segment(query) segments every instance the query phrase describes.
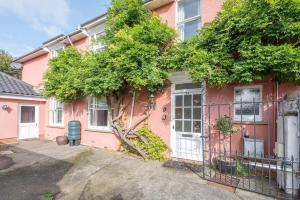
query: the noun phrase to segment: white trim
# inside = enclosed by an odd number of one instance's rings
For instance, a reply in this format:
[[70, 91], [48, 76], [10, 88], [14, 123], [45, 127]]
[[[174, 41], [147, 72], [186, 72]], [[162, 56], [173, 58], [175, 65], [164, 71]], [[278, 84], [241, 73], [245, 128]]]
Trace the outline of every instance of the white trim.
[[[170, 139], [172, 140], [170, 141], [172, 150], [171, 157], [179, 157], [177, 156], [176, 147], [177, 141], [176, 141], [175, 120], [175, 95], [178, 94], [182, 94], [190, 92], [190, 93], [195, 94], [201, 94], [202, 100], [202, 104], [201, 109], [202, 113], [201, 128], [201, 133], [200, 133], [202, 137], [205, 135], [205, 106], [204, 107], [206, 100], [206, 85], [204, 80], [202, 84], [201, 88], [186, 90], [175, 91], [175, 86], [176, 84], [185, 83], [192, 83], [192, 80], [187, 73], [188, 72], [174, 72], [176, 73], [172, 73], [169, 79], [170, 80], [171, 80], [171, 127], [170, 133], [171, 135]], [[205, 139], [204, 137], [202, 147], [201, 146], [202, 150], [200, 153], [202, 158], [203, 155], [202, 153], [205, 143]], [[179, 78], [181, 77], [182, 79]], [[202, 138], [201, 140], [202, 143]]]
[[[234, 121], [241, 121], [241, 115], [236, 115], [235, 112], [236, 94], [236, 90], [241, 89], [251, 89], [249, 88], [255, 89], [259, 89], [260, 91], [260, 101], [261, 103], [259, 105], [259, 115], [255, 115], [255, 120], [256, 122], [260, 122], [263, 121], [263, 102], [262, 104], [263, 98], [263, 89], [262, 85], [251, 85], [247, 86], [238, 86], [234, 87], [234, 100], [233, 98], [234, 107], [233, 111]], [[242, 115], [242, 122], [254, 122], [254, 115], [252, 115], [248, 117], [244, 115]]]
[[110, 131], [112, 130], [111, 126], [109, 122], [109, 118], [111, 114], [109, 111], [109, 109], [107, 109], [108, 116], [107, 117], [107, 126], [92, 126], [91, 124], [91, 120], [90, 105], [91, 99], [93, 98], [97, 99], [97, 97], [91, 97], [91, 95], [88, 99], [88, 130], [103, 131]]
[[[48, 115], [49, 117], [49, 121], [48, 119], [49, 126], [54, 127], [64, 127], [64, 104], [63, 102], [59, 102], [56, 98], [52, 97], [50, 97], [49, 100], [49, 111]], [[51, 115], [51, 111], [52, 113], [53, 111], [52, 106], [53, 102], [58, 102], [62, 104], [62, 122], [60, 123], [54, 123], [52, 120], [53, 113]]]
[[[34, 104], [19, 104], [18, 107], [18, 126], [17, 124], [18, 128], [18, 134], [17, 136], [19, 140], [20, 138], [20, 133], [21, 117], [21, 107], [35, 107], [35, 122], [37, 129], [37, 137], [33, 137], [35, 138], [39, 138], [39, 107], [41, 106]], [[28, 139], [30, 139], [29, 137]]]
[[42, 102], [48, 101], [43, 97], [39, 97], [41, 98], [37, 97], [29, 97], [25, 96], [11, 95], [0, 95], [0, 98], [5, 99], [21, 100], [25, 100], [36, 101], [44, 101]]
[[202, 1], [204, 0], [198, 0], [199, 2], [199, 15], [191, 17], [191, 18], [186, 19], [182, 21], [179, 21], [179, 5], [178, 5], [180, 1], [185, 1], [183, 0], [175, 0], [176, 5], [175, 6], [175, 27], [176, 31], [178, 34], [178, 40], [180, 41], [184, 41], [183, 34], [182, 36], [180, 32], [179, 34], [179, 26], [184, 24], [187, 23], [198, 20], [200, 21], [199, 28], [198, 30], [201, 30], [202, 26]]

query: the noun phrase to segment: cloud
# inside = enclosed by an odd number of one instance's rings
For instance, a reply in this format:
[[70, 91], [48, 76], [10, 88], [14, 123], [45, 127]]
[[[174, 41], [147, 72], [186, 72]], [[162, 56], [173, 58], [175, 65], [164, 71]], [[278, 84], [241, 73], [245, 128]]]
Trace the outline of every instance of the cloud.
[[0, 14], [3, 13], [12, 14], [27, 22], [33, 29], [46, 33], [49, 36], [54, 36], [63, 32], [64, 28], [68, 26], [70, 13], [70, 8], [66, 0], [0, 0]]

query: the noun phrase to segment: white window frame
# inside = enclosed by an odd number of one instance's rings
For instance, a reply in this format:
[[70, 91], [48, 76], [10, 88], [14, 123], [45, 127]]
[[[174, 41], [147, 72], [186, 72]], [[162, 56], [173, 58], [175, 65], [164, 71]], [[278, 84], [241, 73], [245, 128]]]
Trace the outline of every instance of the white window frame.
[[[200, 31], [202, 25], [201, 18], [202, 20], [201, 15], [201, 10], [202, 0], [198, 0], [199, 2], [199, 15], [182, 20], [184, 21], [179, 21], [179, 17], [180, 15], [179, 10], [180, 6], [179, 8], [179, 3], [185, 0], [176, 0], [176, 28], [179, 35], [179, 38], [177, 38], [181, 41], [184, 41], [184, 31], [180, 32], [180, 28], [178, 27], [183, 26], [184, 26], [185, 23], [187, 23], [199, 20], [199, 29]], [[184, 29], [185, 28], [181, 29], [184, 30]]]
[[106, 33], [103, 30], [102, 32], [96, 33], [92, 35], [91, 40], [91, 51], [98, 52], [96, 51], [100, 51], [106, 46], [101, 43], [102, 42], [97, 41], [99, 37], [102, 37], [100, 36]]
[[59, 101], [54, 97], [50, 97], [49, 102], [49, 124], [50, 126], [54, 126], [63, 127], [64, 125], [64, 103], [60, 103], [62, 104], [62, 118], [61, 123], [54, 123], [53, 118], [53, 113], [59, 109], [56, 109], [56, 105]]
[[255, 122], [259, 122], [263, 121], [263, 102], [262, 104], [263, 96], [262, 85], [253, 85], [249, 86], [242, 86], [234, 87], [234, 107], [233, 111], [234, 117], [234, 121], [240, 122], [242, 120], [242, 122], [254, 122], [254, 115], [242, 115], [242, 117], [241, 119], [241, 115], [237, 115], [236, 112], [237, 105], [238, 106], [240, 106], [239, 102], [236, 102], [236, 90], [247, 89], [259, 89], [260, 93], [259, 108], [259, 114], [257, 115], [255, 115]]
[[[89, 97], [88, 100], [88, 129], [90, 130], [107, 131], [111, 131], [111, 126], [109, 121], [110, 113], [108, 106], [106, 102], [106, 99], [102, 98], [101, 99], [100, 97], [101, 101], [105, 102], [106, 103], [102, 105], [104, 106], [107, 106], [107, 113], [108, 113], [107, 120], [107, 126], [95, 126], [91, 125], [91, 112], [95, 112], [96, 111], [91, 111], [91, 101], [95, 102], [97, 98], [98, 99], [100, 98], [95, 97]], [[106, 110], [106, 109], [102, 109], [105, 110]]]
[[50, 58], [54, 58], [58, 56], [58, 52], [64, 49], [66, 47], [63, 46], [59, 46], [59, 47], [51, 49], [50, 54]]

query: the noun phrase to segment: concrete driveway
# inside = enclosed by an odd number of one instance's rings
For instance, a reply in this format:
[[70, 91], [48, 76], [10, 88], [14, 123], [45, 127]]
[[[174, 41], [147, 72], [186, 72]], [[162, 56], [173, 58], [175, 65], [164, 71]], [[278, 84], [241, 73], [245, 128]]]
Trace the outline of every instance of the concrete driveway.
[[119, 200], [150, 199], [148, 200], [161, 199], [185, 199], [183, 200], [195, 199], [199, 200], [204, 199], [268, 199], [266, 197], [251, 193], [238, 190], [234, 193], [227, 192], [210, 186], [196, 174], [190, 171], [167, 168], [163, 167], [162, 163], [153, 161], [144, 161], [116, 152], [82, 146], [75, 147], [63, 146], [57, 146], [54, 142], [40, 141], [22, 141], [20, 144], [9, 147], [14, 153], [9, 155], [14, 159], [15, 163], [11, 168], [0, 171], [0, 199], [5, 200], [19, 200], [50, 199], [56, 194], [56, 199], [83, 200], [103, 200], [108, 199]]

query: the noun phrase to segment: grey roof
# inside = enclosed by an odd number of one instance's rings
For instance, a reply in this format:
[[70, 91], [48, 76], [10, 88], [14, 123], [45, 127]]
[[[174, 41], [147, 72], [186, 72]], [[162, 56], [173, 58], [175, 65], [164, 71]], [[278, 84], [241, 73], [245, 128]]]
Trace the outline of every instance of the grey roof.
[[89, 24], [102, 18], [106, 16], [107, 13], [106, 12], [93, 18], [81, 24], [80, 23], [80, 27], [83, 27]]
[[15, 78], [2, 72], [0, 72], [0, 94], [13, 95], [27, 96], [40, 97], [40, 95], [36, 92], [34, 91], [33, 86], [29, 84]]

